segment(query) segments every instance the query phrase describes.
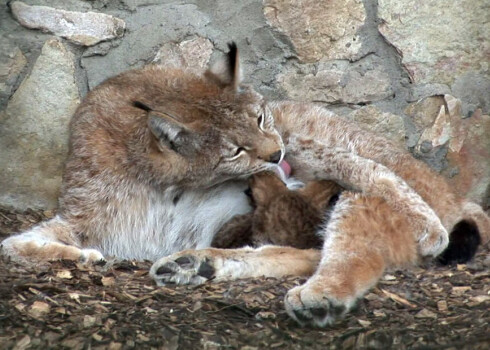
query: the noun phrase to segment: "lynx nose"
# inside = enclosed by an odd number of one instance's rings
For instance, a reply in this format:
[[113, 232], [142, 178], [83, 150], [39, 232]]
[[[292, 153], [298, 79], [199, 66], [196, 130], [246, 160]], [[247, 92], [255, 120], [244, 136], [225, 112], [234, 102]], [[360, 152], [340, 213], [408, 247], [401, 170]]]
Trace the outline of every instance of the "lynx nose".
[[280, 151], [278, 151], [270, 155], [269, 160], [269, 162], [275, 163], [279, 163], [279, 160], [280, 162], [282, 156], [282, 152]]

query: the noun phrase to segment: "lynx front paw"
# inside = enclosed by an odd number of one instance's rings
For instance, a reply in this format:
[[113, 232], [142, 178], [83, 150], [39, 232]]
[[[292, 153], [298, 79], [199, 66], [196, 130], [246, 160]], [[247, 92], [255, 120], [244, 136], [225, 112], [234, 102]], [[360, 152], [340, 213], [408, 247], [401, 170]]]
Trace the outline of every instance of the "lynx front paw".
[[449, 235], [446, 229], [442, 225], [439, 219], [430, 222], [428, 227], [420, 232], [422, 232], [417, 238], [418, 242], [419, 251], [422, 256], [433, 256], [435, 257], [439, 255], [445, 250], [449, 243]]
[[154, 263], [150, 270], [150, 276], [156, 281], [157, 285], [179, 284], [180, 285], [195, 284], [193, 285], [201, 284], [215, 277], [215, 269], [211, 259], [205, 256], [200, 256], [199, 251], [184, 251], [163, 258]]
[[85, 264], [90, 263], [96, 263], [96, 264], [100, 263], [104, 264], [106, 261], [102, 253], [97, 250], [93, 249], [81, 249], [80, 252], [80, 256], [79, 260], [80, 262]]
[[301, 325], [310, 325], [318, 327], [322, 327], [332, 324], [343, 317], [355, 302], [348, 302], [339, 300], [331, 296], [327, 292], [308, 282], [303, 285], [293, 288], [287, 294], [284, 302], [287, 313]]

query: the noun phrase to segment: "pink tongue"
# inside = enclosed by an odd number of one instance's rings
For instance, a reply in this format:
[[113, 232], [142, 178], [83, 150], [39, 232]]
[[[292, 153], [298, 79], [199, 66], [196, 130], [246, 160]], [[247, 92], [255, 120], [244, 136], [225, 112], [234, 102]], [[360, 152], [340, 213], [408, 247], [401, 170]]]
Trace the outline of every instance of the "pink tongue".
[[284, 160], [282, 160], [279, 164], [279, 166], [283, 171], [287, 179], [289, 177], [291, 173], [291, 168], [289, 164]]

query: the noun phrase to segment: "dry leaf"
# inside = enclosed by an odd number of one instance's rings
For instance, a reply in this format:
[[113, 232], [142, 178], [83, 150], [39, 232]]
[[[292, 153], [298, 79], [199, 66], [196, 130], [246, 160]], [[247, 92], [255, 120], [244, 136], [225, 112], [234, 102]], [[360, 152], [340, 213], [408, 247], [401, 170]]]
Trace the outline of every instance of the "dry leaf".
[[30, 335], [25, 335], [22, 339], [17, 342], [13, 349], [14, 350], [23, 350], [30, 346], [31, 340], [29, 336]]
[[122, 343], [115, 342], [111, 342], [108, 347], [108, 350], [118, 350], [122, 349]]
[[96, 317], [88, 315], [85, 315], [83, 319], [83, 324], [84, 328], [88, 328], [92, 326], [96, 323]]
[[390, 274], [386, 274], [383, 278], [383, 280], [390, 281], [396, 280], [396, 276]]
[[63, 271], [59, 271], [56, 275], [56, 277], [64, 279], [72, 279], [73, 277], [72, 272], [68, 270], [61, 270]]
[[470, 301], [471, 301], [477, 304], [476, 305], [490, 300], [490, 296], [484, 295], [477, 295], [479, 296], [470, 297]]
[[272, 312], [268, 311], [260, 311], [262, 312], [258, 312], [255, 316], [256, 319], [263, 320], [269, 319], [272, 320], [276, 319], [276, 314]]
[[138, 334], [137, 337], [140, 340], [146, 342], [150, 341], [150, 338], [142, 334]]
[[371, 324], [371, 322], [366, 320], [359, 319], [357, 320], [361, 326], [365, 327], [369, 327]]
[[399, 296], [398, 295], [385, 290], [381, 289], [382, 292], [390, 298], [396, 302], [398, 302], [404, 305], [414, 308], [417, 306], [411, 303], [407, 300], [406, 299]]
[[26, 306], [26, 305], [22, 303], [19, 303], [15, 305], [15, 308], [19, 311], [21, 312], [24, 311], [24, 310]]
[[433, 312], [429, 310], [424, 308], [415, 315], [415, 318], [437, 318], [437, 315]]
[[113, 286], [115, 283], [115, 278], [113, 277], [102, 277], [101, 281], [104, 286]]
[[39, 301], [35, 301], [31, 307], [29, 311], [29, 315], [30, 314], [34, 317], [40, 317], [50, 312], [50, 307], [47, 303]]
[[437, 306], [439, 311], [444, 312], [448, 310], [447, 303], [445, 300], [442, 300], [437, 302]]
[[457, 295], [461, 295], [472, 289], [471, 286], [460, 286], [456, 287], [452, 287], [452, 289], [451, 293]]
[[151, 314], [158, 313], [158, 311], [153, 309], [149, 307], [145, 307], [144, 310], [145, 310], [147, 314]]

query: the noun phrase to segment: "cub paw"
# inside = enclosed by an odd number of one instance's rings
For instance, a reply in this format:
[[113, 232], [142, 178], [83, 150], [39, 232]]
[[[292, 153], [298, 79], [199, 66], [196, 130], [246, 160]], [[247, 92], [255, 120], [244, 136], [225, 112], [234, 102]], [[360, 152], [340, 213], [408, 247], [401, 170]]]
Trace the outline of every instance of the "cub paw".
[[150, 275], [156, 282], [159, 286], [172, 284], [187, 285], [195, 285], [202, 284], [209, 280], [214, 278], [215, 274], [215, 269], [211, 259], [204, 256], [199, 256], [196, 251], [194, 255], [192, 251], [186, 251], [175, 254], [162, 258], [153, 264], [150, 270]]
[[432, 222], [427, 228], [422, 231], [418, 238], [418, 243], [419, 253], [423, 256], [433, 256], [435, 257], [442, 253], [447, 247], [449, 243], [449, 235], [446, 229], [444, 228], [439, 220], [435, 221], [437, 222]]
[[320, 327], [332, 324], [343, 317], [349, 310], [353, 306], [354, 302], [343, 302], [330, 296], [319, 288], [315, 288], [308, 283], [291, 289], [287, 294], [284, 301], [286, 310], [290, 317], [297, 321], [299, 324]]

